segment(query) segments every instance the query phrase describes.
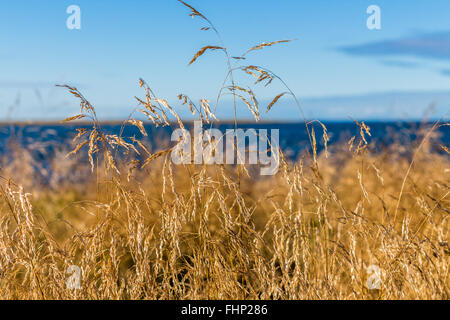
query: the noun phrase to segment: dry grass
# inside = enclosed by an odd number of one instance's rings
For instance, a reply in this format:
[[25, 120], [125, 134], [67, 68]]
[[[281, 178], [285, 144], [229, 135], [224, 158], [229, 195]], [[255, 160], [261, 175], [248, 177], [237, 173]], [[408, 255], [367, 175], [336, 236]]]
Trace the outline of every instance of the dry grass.
[[[370, 127], [358, 122], [362, 133], [345, 144], [329, 145], [326, 153], [317, 152], [314, 125], [322, 127], [324, 142], [328, 140], [326, 127], [318, 122], [305, 122], [312, 148], [292, 164], [282, 158], [279, 174], [271, 177], [256, 177], [251, 166], [195, 165], [174, 166], [169, 160], [171, 148], [151, 152], [143, 141], [105, 134], [92, 106], [75, 87], [65, 87], [82, 102], [80, 115], [70, 119], [87, 118], [92, 119], [92, 129], [77, 131], [77, 144], [68, 159], [61, 151], [52, 161], [51, 168], [60, 175], [44, 188], [37, 181], [33, 162], [26, 149], [15, 149], [14, 161], [1, 164], [0, 215], [0, 298], [7, 299], [449, 299], [449, 216], [449, 184], [450, 164], [448, 155], [433, 152], [431, 146], [437, 125], [419, 131], [420, 140], [405, 144], [393, 144], [381, 151], [370, 141]], [[220, 49], [226, 53], [229, 71], [214, 107], [226, 89], [236, 98], [234, 108], [240, 98], [258, 120], [259, 106], [252, 90], [236, 84], [232, 73], [239, 71], [256, 78], [256, 82], [269, 84], [278, 77], [266, 69], [256, 66], [232, 66], [227, 47], [220, 41]], [[144, 81], [139, 84], [145, 91], [145, 98], [138, 100], [145, 115], [157, 126], [171, 125], [167, 115], [172, 114], [181, 128], [184, 124], [166, 100], [157, 97]], [[202, 100], [198, 106], [183, 94], [178, 98], [206, 124], [212, 124], [216, 119], [208, 101]], [[81, 288], [75, 290], [67, 287], [68, 271], [73, 264], [81, 269]], [[367, 283], [371, 264], [381, 269], [381, 286], [379, 290], [369, 290]], [[217, 31], [205, 16], [190, 6], [192, 15], [209, 23], [201, 29]], [[142, 122], [131, 117], [123, 123], [137, 126], [145, 137], [146, 133]], [[86, 146], [90, 164], [79, 163], [80, 154]], [[91, 179], [71, 180], [91, 170], [95, 173]], [[258, 50], [279, 42], [273, 42], [253, 47]], [[269, 110], [279, 100], [280, 95], [269, 106]], [[203, 48], [194, 59], [207, 51]], [[242, 55], [236, 61], [246, 61]]]

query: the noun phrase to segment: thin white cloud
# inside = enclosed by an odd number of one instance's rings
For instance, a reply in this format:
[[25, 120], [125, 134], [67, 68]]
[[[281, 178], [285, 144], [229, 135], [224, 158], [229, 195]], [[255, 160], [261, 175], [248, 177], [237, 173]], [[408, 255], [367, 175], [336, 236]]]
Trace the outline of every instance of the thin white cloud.
[[338, 49], [350, 55], [365, 56], [374, 56], [378, 57], [383, 56], [392, 56], [415, 57], [426, 59], [445, 60], [450, 60], [450, 31], [443, 32], [439, 32], [423, 34], [390, 40], [386, 40], [358, 45], [345, 46]]

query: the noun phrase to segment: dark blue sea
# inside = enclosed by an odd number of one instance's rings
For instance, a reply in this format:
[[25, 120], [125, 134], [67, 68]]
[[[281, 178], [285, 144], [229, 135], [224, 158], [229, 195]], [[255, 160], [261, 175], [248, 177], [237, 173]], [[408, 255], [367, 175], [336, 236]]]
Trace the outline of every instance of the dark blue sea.
[[[53, 155], [54, 151], [65, 145], [69, 146], [71, 141], [76, 134], [76, 128], [90, 128], [89, 124], [0, 124], [0, 156], [7, 156], [10, 148], [20, 146], [32, 151], [34, 159], [44, 161]], [[367, 136], [368, 141], [380, 148], [396, 142], [407, 144], [421, 139], [425, 131], [430, 129], [433, 123], [405, 122], [365, 122], [370, 127], [371, 137]], [[249, 128], [260, 129], [279, 129], [280, 139], [280, 146], [287, 157], [293, 160], [297, 158], [302, 151], [309, 146], [309, 143], [304, 123], [242, 123], [237, 126], [245, 130]], [[325, 122], [328, 132], [330, 146], [340, 142], [344, 143], [354, 136], [359, 136], [360, 128], [353, 122]], [[145, 139], [153, 151], [160, 149], [164, 144], [168, 145], [172, 131], [178, 127], [161, 127], [155, 128], [152, 124], [145, 125], [148, 135]], [[437, 144], [450, 145], [450, 126], [441, 126], [436, 129], [437, 135], [434, 139], [436, 143], [436, 152], [439, 148]], [[129, 124], [123, 129], [122, 137], [131, 137], [142, 138], [142, 135], [136, 127]], [[108, 134], [120, 134], [122, 126], [120, 123], [102, 124], [102, 130]], [[322, 128], [318, 123], [314, 126], [319, 148], [323, 148]], [[214, 126], [223, 132], [227, 129], [234, 129], [234, 123], [224, 123]], [[192, 129], [192, 123], [185, 126]]]

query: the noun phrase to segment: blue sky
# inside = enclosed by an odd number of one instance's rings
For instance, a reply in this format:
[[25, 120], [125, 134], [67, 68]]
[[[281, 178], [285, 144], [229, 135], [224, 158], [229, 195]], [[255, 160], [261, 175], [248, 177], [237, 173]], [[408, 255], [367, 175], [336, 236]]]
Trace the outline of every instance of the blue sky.
[[[250, 54], [247, 62], [268, 67], [282, 77], [299, 97], [308, 116], [323, 119], [346, 119], [350, 116], [364, 119], [419, 118], [430, 103], [435, 102], [434, 116], [438, 117], [450, 109], [450, 6], [449, 0], [414, 1], [350, 0], [346, 1], [266, 0], [194, 0], [189, 2], [213, 21], [233, 55], [239, 55], [260, 42], [296, 38], [294, 42], [280, 45]], [[144, 94], [138, 86], [138, 77], [144, 78], [160, 97], [175, 103], [177, 93], [184, 93], [195, 99], [215, 97], [226, 72], [223, 56], [217, 51], [202, 56], [196, 64], [188, 66], [189, 59], [201, 46], [218, 44], [212, 32], [199, 30], [204, 25], [200, 19], [189, 18], [187, 9], [174, 0], [155, 1], [59, 0], [18, 0], [0, 2], [0, 118], [29, 119], [59, 119], [77, 112], [77, 102], [54, 84], [65, 83], [76, 85], [98, 109], [101, 117], [123, 119], [136, 105], [134, 97]], [[292, 119], [295, 109], [291, 101], [285, 98], [265, 119]], [[81, 30], [69, 30], [66, 26], [66, 8], [73, 3], [81, 8]], [[381, 8], [381, 30], [368, 30], [366, 8], [373, 3]], [[271, 88], [257, 91], [262, 106], [284, 89], [275, 83]], [[219, 113], [222, 118], [232, 117], [232, 108], [225, 98]], [[241, 105], [238, 113], [242, 119], [250, 116]]]

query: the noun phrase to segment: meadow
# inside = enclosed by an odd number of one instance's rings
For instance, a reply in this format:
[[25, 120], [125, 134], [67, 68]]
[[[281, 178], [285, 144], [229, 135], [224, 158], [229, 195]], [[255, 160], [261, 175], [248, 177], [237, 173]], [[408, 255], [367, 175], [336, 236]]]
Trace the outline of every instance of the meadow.
[[[185, 124], [168, 100], [158, 97], [143, 79], [138, 80], [144, 94], [136, 98], [140, 106], [122, 124], [139, 129], [140, 137], [105, 132], [93, 105], [77, 88], [67, 85], [60, 86], [80, 102], [80, 113], [62, 122], [89, 121], [89, 127], [76, 129], [72, 143], [59, 148], [45, 168], [38, 165], [28, 149], [10, 141], [7, 153], [0, 152], [0, 298], [7, 299], [449, 299], [450, 237], [450, 163], [449, 152], [438, 133], [438, 129], [450, 125], [444, 121], [425, 122], [417, 129], [414, 141], [402, 139], [383, 146], [371, 141], [371, 128], [364, 122], [354, 120], [359, 133], [348, 140], [328, 145], [328, 130], [322, 122], [307, 120], [299, 103], [299, 116], [303, 121], [309, 144], [295, 160], [289, 160], [280, 149], [279, 170], [274, 176], [260, 176], [256, 165], [191, 164], [173, 165], [170, 155], [175, 144], [163, 143], [155, 151], [144, 141], [147, 134], [144, 124], [185, 128]], [[187, 108], [208, 128], [215, 122], [215, 111], [223, 92], [228, 92], [234, 100], [233, 108], [246, 107], [259, 120], [261, 112], [275, 109], [283, 96], [299, 101], [288, 86], [263, 111], [252, 88], [238, 84], [238, 73], [248, 76], [254, 86], [266, 86], [283, 80], [266, 68], [247, 64], [246, 55], [272, 46], [287, 44], [288, 40], [259, 44], [240, 57], [231, 55], [214, 26], [204, 15], [181, 0], [192, 16], [204, 23], [203, 31], [216, 32], [220, 44], [202, 47], [189, 62], [194, 63], [209, 51], [222, 51], [229, 71], [215, 103], [204, 99], [197, 103], [180, 93], [179, 104]], [[42, 170], [52, 171], [52, 180], [44, 184], [37, 177]], [[139, 112], [148, 119], [144, 122], [135, 116]], [[80, 280], [73, 287], [69, 279]]]

